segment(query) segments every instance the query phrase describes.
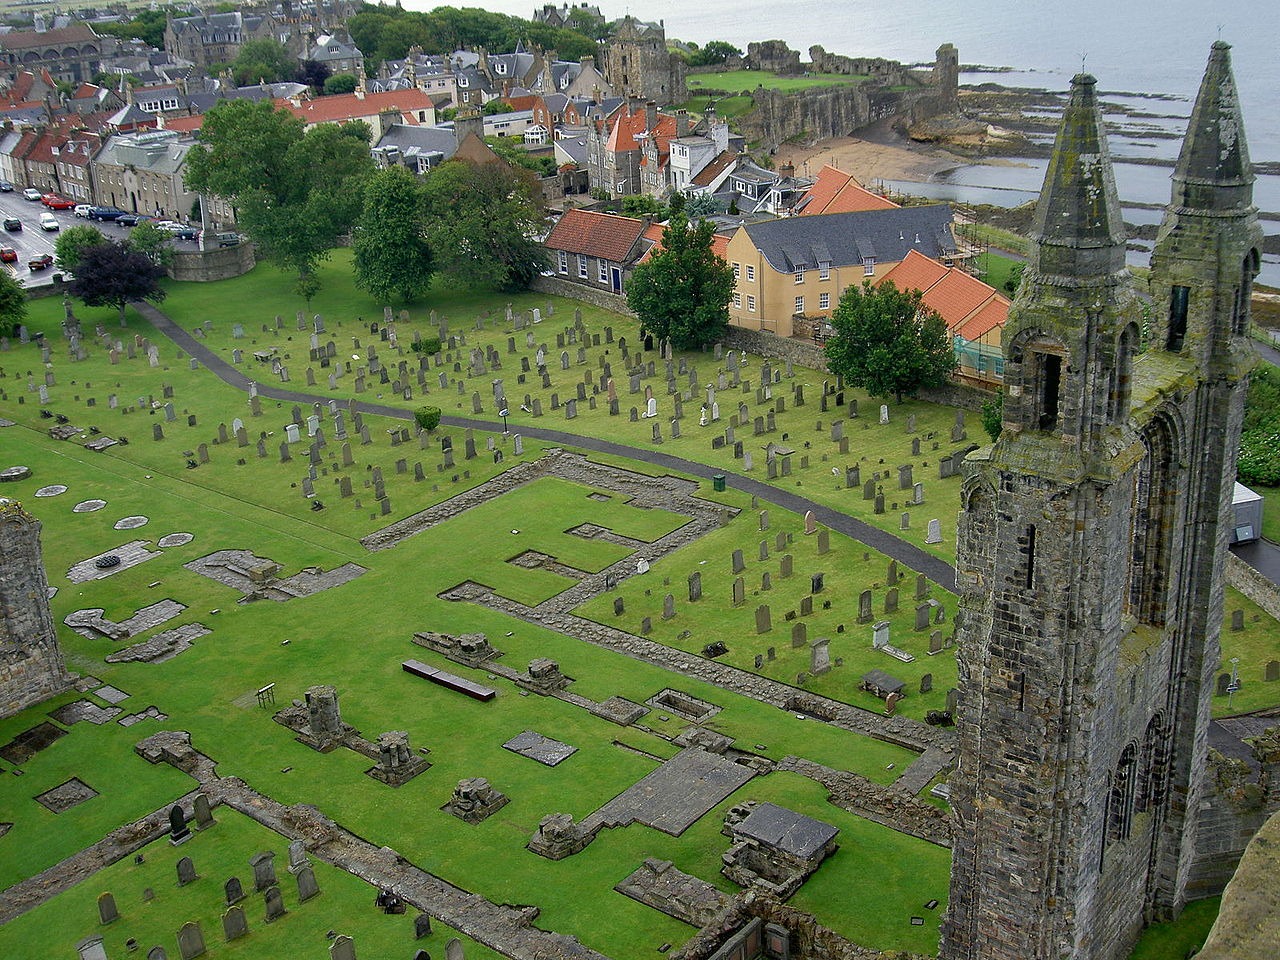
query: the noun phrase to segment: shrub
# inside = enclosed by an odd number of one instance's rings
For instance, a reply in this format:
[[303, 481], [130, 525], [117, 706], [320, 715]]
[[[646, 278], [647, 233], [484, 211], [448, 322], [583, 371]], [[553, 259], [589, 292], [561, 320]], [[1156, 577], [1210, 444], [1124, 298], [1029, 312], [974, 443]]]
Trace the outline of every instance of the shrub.
[[428, 431], [432, 431], [439, 425], [441, 418], [441, 408], [433, 406], [425, 406], [418, 409], [414, 415], [415, 423], [422, 429]]
[[414, 352], [432, 355], [439, 353], [442, 347], [442, 343], [439, 337], [425, 337], [412, 342], [411, 347]]
[[984, 429], [993, 441], [997, 440], [1002, 429], [1002, 418], [1003, 394], [1002, 392], [983, 402], [981, 409], [981, 421]]

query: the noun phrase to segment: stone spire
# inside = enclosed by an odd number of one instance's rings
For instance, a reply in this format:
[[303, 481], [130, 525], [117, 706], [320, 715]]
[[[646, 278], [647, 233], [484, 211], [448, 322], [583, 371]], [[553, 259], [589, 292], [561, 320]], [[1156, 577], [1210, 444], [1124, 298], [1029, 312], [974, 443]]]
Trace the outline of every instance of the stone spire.
[[1236, 87], [1231, 68], [1229, 43], [1219, 40], [1213, 44], [1173, 178], [1172, 204], [1176, 207], [1207, 209], [1227, 209], [1250, 206], [1252, 200], [1252, 185], [1254, 181]]
[[1066, 107], [1030, 232], [1033, 243], [1030, 266], [1032, 271], [1047, 277], [1083, 278], [1110, 275], [1124, 268], [1126, 235], [1095, 90], [1096, 80], [1092, 75], [1080, 74], [1073, 78], [1070, 99]]

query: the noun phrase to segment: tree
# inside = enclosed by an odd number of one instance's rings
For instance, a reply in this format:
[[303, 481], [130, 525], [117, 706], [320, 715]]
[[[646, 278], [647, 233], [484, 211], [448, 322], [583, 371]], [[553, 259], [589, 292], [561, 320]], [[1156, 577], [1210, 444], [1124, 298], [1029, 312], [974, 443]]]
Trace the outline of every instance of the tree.
[[416, 176], [404, 167], [396, 165], [374, 173], [366, 184], [363, 209], [352, 242], [356, 285], [367, 291], [377, 300], [386, 301], [394, 295], [411, 302], [425, 293], [431, 278], [432, 260], [424, 229], [422, 187]]
[[999, 393], [983, 402], [980, 411], [981, 421], [984, 429], [992, 441], [997, 440], [1002, 430], [1003, 416], [1003, 393]]
[[200, 142], [187, 156], [187, 186], [231, 199], [238, 211], [238, 223], [265, 255], [276, 264], [297, 273], [296, 291], [308, 301], [319, 288], [314, 269], [337, 242], [337, 238], [351, 228], [359, 214], [364, 180], [373, 169], [369, 148], [369, 126], [363, 123], [323, 124], [304, 132], [302, 121], [268, 102], [238, 100], [221, 103], [206, 114]]
[[23, 286], [22, 280], [12, 275], [7, 271], [0, 271], [0, 336], [11, 336], [27, 315], [27, 299]]
[[323, 95], [351, 94], [356, 89], [358, 81], [355, 75], [348, 73], [341, 73], [330, 76], [323, 83]]
[[75, 271], [85, 250], [108, 242], [105, 236], [95, 227], [87, 225], [77, 225], [61, 231], [55, 245], [55, 255], [60, 268], [67, 271]]
[[664, 230], [660, 248], [645, 262], [636, 267], [628, 283], [626, 296], [629, 305], [640, 318], [642, 329], [661, 338], [669, 338], [676, 347], [683, 349], [701, 348], [718, 340], [728, 327], [728, 304], [735, 286], [733, 271], [725, 261], [712, 251], [713, 223], [703, 220], [691, 226], [684, 212], [683, 197], [678, 194], [673, 197], [672, 214]]
[[305, 59], [298, 66], [294, 75], [296, 82], [306, 84], [314, 91], [319, 92], [331, 77], [331, 72], [328, 66], [315, 60]]
[[166, 272], [144, 255], [130, 250], [121, 244], [109, 241], [103, 244], [83, 249], [74, 280], [69, 284], [70, 293], [88, 306], [116, 306], [119, 310], [122, 322], [125, 318], [125, 307], [130, 301], [141, 300], [161, 302], [167, 293], [157, 282]]
[[846, 288], [830, 318], [835, 334], [827, 341], [825, 352], [831, 372], [843, 376], [846, 381], [876, 396], [894, 395], [900, 403], [905, 394], [913, 394], [917, 389], [941, 386], [956, 366], [954, 350], [944, 321], [937, 313], [923, 305], [920, 290], [900, 291], [890, 280], [874, 288], [868, 279], [860, 286]]
[[245, 41], [231, 67], [238, 86], [246, 86], [264, 81], [274, 82], [292, 79], [297, 71], [297, 61], [289, 55], [285, 47], [276, 40], [266, 37]]
[[655, 197], [648, 194], [633, 194], [624, 196], [621, 200], [621, 211], [625, 216], [638, 217], [649, 216], [658, 221], [667, 219], [669, 209]]
[[142, 254], [154, 263], [166, 267], [173, 259], [172, 235], [156, 226], [154, 222], [144, 221], [136, 226], [130, 233], [124, 242], [126, 247], [134, 252]]
[[159, 9], [138, 11], [134, 19], [121, 23], [94, 23], [94, 30], [99, 34], [106, 34], [127, 40], [137, 38], [152, 48], [161, 49], [164, 45], [164, 36], [166, 25], [166, 11]]
[[541, 192], [532, 173], [497, 162], [478, 164], [455, 159], [432, 170], [425, 183], [427, 241], [441, 270], [468, 284], [480, 284], [507, 291], [526, 288], [549, 263], [547, 252], [538, 238], [545, 229]]
[[688, 59], [689, 65], [696, 66], [713, 65], [722, 64], [732, 57], [742, 57], [742, 51], [726, 41], [713, 40], [709, 42], [699, 50], [695, 51]]

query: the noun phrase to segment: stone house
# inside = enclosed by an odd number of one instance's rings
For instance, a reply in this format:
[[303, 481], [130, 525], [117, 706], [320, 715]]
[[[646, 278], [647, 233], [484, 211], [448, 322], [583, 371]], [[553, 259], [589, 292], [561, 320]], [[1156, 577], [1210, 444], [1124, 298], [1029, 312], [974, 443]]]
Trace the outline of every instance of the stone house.
[[300, 47], [295, 41], [295, 33], [289, 25], [281, 22], [269, 13], [236, 11], [179, 18], [171, 18], [166, 25], [164, 47], [171, 57], [189, 61], [205, 71], [213, 64], [234, 62], [245, 42], [257, 39], [271, 39], [286, 45], [294, 44], [293, 54], [298, 54]]
[[729, 241], [725, 257], [733, 268], [737, 284], [729, 306], [730, 324], [753, 330], [768, 331], [786, 339], [796, 334], [796, 320], [828, 317], [847, 286], [881, 278], [915, 250], [937, 260], [955, 254], [956, 246], [951, 230], [952, 214], [947, 204], [916, 207], [777, 219], [746, 224], [738, 228]]
[[299, 55], [299, 60], [310, 60], [321, 64], [329, 69], [331, 75], [347, 74], [354, 75], [364, 72], [364, 56], [357, 46], [348, 37], [326, 34], [317, 37], [305, 46]]
[[119, 42], [113, 37], [99, 37], [88, 23], [75, 20], [66, 26], [43, 30], [43, 19], [38, 17], [36, 30], [14, 31], [0, 35], [0, 60], [10, 75], [20, 70], [35, 72], [45, 69], [57, 80], [75, 83], [89, 79], [102, 70], [105, 60], [119, 48]]
[[544, 242], [551, 256], [551, 270], [561, 279], [614, 294], [623, 294], [629, 273], [649, 248], [643, 236], [649, 223], [645, 220], [571, 208], [555, 225]]
[[186, 221], [190, 217], [197, 195], [187, 189], [182, 175], [185, 159], [195, 140], [172, 130], [148, 130], [113, 135], [108, 138], [92, 164], [98, 203], [162, 218]]
[[654, 101], [644, 103], [634, 98], [622, 103], [615, 111], [604, 118], [597, 119], [588, 126], [587, 165], [592, 185], [606, 191], [611, 198], [645, 193], [657, 196], [665, 192], [666, 163], [669, 156], [669, 140], [679, 135], [678, 120], [673, 116], [660, 114]]
[[60, 136], [51, 149], [55, 166], [55, 173], [59, 184], [58, 193], [79, 203], [93, 203], [96, 199], [93, 180], [93, 162], [102, 145], [101, 137], [96, 133], [83, 130], [74, 130]]

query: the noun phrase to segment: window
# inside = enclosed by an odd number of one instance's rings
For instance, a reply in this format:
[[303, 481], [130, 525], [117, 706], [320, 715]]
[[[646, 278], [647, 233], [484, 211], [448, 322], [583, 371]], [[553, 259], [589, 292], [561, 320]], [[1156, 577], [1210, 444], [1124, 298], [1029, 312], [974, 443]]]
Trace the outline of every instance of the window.
[[607, 262], [602, 259], [598, 261], [598, 279], [600, 283], [608, 283], [608, 267]]
[[875, 262], [874, 258], [863, 258], [864, 276], [873, 276], [875, 271]]
[[742, 295], [735, 292], [732, 296], [732, 303], [734, 308], [740, 310], [742, 306]]
[[794, 273], [794, 283], [798, 284], [802, 284], [805, 278], [804, 274], [805, 272], [803, 268], [797, 268]]
[[830, 293], [824, 292], [819, 294], [819, 309], [824, 310], [828, 310], [830, 307]]
[[830, 280], [830, 267], [829, 263], [824, 263], [819, 265], [819, 280]]
[[587, 260], [586, 255], [578, 254], [578, 274], [579, 278], [586, 279], [588, 275]]
[[754, 296], [748, 294], [747, 299], [747, 308], [749, 312], [755, 312], [756, 308], [756, 300]]
[[1061, 375], [1062, 357], [1050, 354], [1045, 354], [1040, 357], [1040, 372], [1041, 378], [1040, 405], [1038, 421], [1038, 428], [1042, 430], [1053, 430], [1057, 427], [1059, 392]]
[[746, 267], [746, 277], [747, 281], [754, 281], [755, 277], [754, 265], [747, 264]]
[[798, 296], [794, 298], [794, 314], [799, 315], [803, 315], [804, 311], [804, 296]]
[[568, 275], [568, 256], [567, 252], [562, 250], [563, 251], [558, 251], [558, 265], [559, 273]]
[[735, 281], [739, 279], [740, 273], [740, 264], [737, 262], [732, 263], [733, 275]]
[[1186, 335], [1190, 288], [1186, 286], [1176, 286], [1172, 287], [1171, 294], [1167, 348], [1170, 352], [1177, 352], [1181, 350]]

